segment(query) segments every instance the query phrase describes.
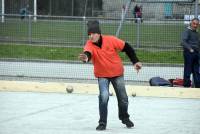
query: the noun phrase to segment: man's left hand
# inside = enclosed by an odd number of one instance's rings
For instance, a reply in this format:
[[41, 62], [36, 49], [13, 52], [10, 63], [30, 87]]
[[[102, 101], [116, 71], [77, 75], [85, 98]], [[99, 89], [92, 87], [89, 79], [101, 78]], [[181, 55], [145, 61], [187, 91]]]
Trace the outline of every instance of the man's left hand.
[[134, 67], [138, 74], [139, 71], [142, 67], [142, 63], [140, 62], [138, 62], [134, 64]]

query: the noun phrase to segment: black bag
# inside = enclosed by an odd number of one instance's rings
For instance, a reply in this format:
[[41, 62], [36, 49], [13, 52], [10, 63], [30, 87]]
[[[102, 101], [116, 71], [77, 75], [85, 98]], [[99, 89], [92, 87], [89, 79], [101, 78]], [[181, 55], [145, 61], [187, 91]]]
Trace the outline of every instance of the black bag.
[[149, 81], [150, 86], [166, 86], [170, 87], [173, 85], [170, 83], [171, 82], [163, 78], [157, 77], [152, 77]]

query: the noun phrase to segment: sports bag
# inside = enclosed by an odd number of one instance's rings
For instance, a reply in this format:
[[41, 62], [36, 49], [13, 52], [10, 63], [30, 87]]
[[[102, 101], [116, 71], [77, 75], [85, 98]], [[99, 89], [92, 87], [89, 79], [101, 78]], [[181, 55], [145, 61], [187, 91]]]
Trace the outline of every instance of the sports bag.
[[170, 87], [173, 85], [170, 83], [171, 82], [163, 78], [159, 77], [152, 77], [149, 81], [150, 86], [166, 86]]

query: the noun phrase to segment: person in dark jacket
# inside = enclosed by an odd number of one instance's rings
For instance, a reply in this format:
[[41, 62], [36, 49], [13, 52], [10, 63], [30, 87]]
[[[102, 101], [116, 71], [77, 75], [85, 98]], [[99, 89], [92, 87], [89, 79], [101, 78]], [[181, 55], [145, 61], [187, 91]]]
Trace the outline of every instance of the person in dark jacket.
[[26, 16], [30, 14], [30, 11], [27, 9], [29, 9], [29, 5], [26, 5], [26, 7], [20, 9], [20, 16], [21, 20], [25, 19]]
[[197, 29], [199, 25], [199, 20], [198, 18], [194, 18], [193, 20], [192, 18], [190, 25], [185, 30], [182, 34], [182, 43], [181, 43], [183, 47], [184, 66], [184, 81], [183, 86], [186, 87], [191, 87], [191, 82], [190, 77], [192, 73], [193, 75], [194, 85], [196, 88], [200, 88], [200, 62], [199, 64], [200, 56], [200, 39], [199, 35], [197, 31]]
[[111, 82], [113, 86], [117, 97], [118, 103], [118, 114], [119, 118], [126, 127], [130, 128], [134, 126], [133, 122], [130, 120], [128, 112], [128, 98], [125, 87], [124, 74], [124, 69], [122, 61], [118, 53], [121, 52], [125, 52], [128, 56], [133, 64], [133, 67], [138, 71], [141, 69], [142, 65], [137, 57], [133, 48], [126, 42], [114, 36], [108, 35], [102, 35], [101, 32], [98, 21], [94, 20], [95, 21], [89, 21], [88, 24], [88, 31], [89, 39], [85, 44], [83, 53], [80, 54], [79, 57], [83, 62], [88, 62], [91, 60], [94, 66], [94, 74], [97, 79], [98, 79], [99, 91], [99, 115], [100, 117], [98, 127], [97, 125], [96, 130], [105, 130], [107, 125], [108, 106], [109, 94], [109, 85]]
[[142, 6], [140, 6], [136, 5], [134, 8], [133, 12], [135, 20], [135, 23], [137, 23], [139, 18], [141, 19], [141, 22], [143, 22], [142, 17]]

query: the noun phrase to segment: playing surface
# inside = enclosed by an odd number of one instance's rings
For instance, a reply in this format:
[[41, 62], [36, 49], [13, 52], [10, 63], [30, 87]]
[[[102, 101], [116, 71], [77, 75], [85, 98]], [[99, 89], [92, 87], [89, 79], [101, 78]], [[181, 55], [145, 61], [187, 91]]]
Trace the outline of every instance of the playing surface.
[[[95, 130], [98, 120], [98, 95], [74, 94], [57, 93], [21, 92], [6, 92], [0, 91], [0, 134], [45, 134], [90, 134], [101, 133]], [[117, 112], [117, 102], [115, 96], [111, 96], [109, 102], [109, 110], [107, 130], [102, 133], [110, 134], [156, 134], [198, 134], [200, 131], [200, 99], [186, 99], [141, 97], [129, 97], [129, 111], [131, 118], [135, 124], [135, 128], [131, 129], [127, 129], [118, 119]]]

